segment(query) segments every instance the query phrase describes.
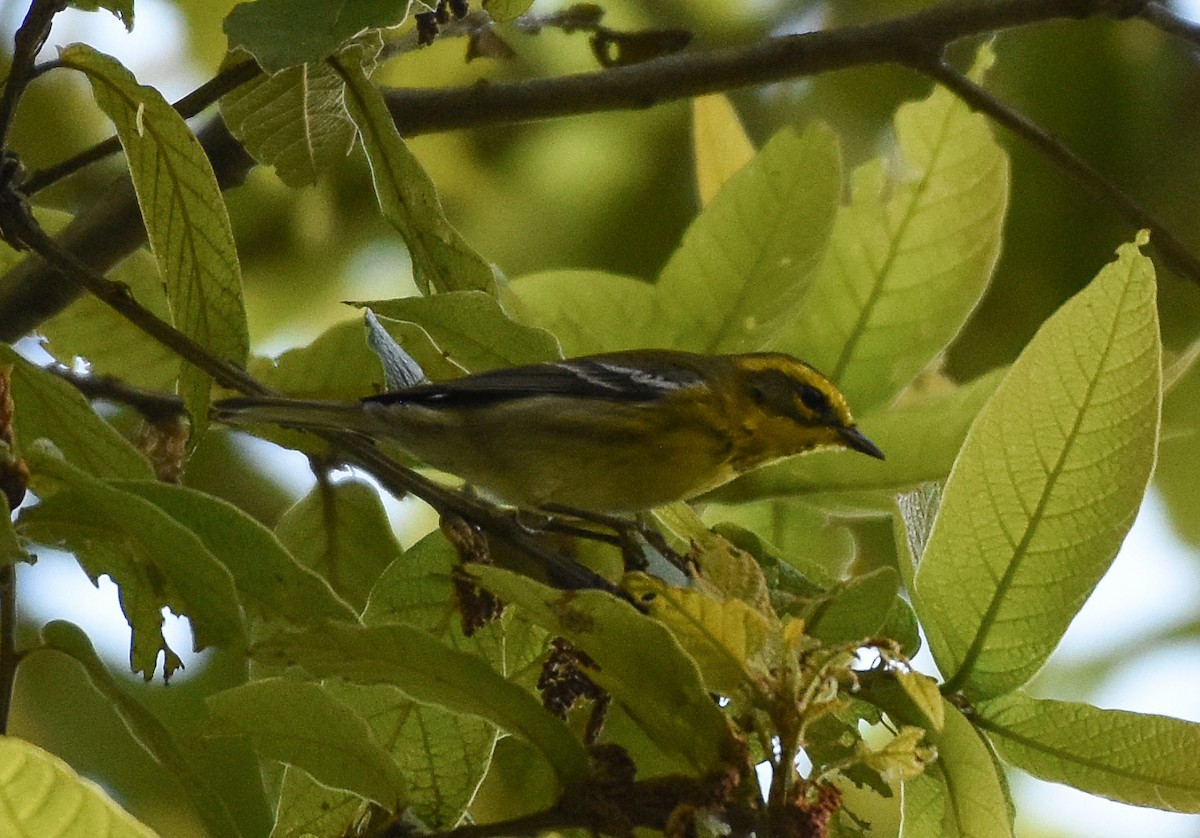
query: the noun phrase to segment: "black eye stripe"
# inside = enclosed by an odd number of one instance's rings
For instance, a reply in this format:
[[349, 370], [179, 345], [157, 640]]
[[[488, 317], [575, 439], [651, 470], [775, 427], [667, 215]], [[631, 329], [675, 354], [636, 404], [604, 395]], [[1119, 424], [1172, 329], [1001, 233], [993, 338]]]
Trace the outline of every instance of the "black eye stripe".
[[815, 413], [820, 414], [827, 413], [830, 409], [830, 404], [825, 394], [813, 386], [805, 384], [806, 385], [800, 385], [797, 391], [799, 399], [807, 408]]

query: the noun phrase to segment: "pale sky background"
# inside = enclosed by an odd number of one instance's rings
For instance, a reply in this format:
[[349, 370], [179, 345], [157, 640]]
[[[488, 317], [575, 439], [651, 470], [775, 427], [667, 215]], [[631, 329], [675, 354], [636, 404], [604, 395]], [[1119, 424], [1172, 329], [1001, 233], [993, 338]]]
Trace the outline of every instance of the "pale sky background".
[[[1170, 626], [1195, 620], [1200, 609], [1200, 557], [1174, 535], [1158, 497], [1152, 491], [1113, 567], [1066, 634], [1053, 662], [1076, 663], [1116, 648], [1136, 648], [1137, 641]], [[181, 65], [176, 45], [184, 30], [175, 8], [158, 0], [136, 0], [137, 26], [131, 35], [110, 15], [69, 12], [58, 17], [46, 55], [53, 55], [53, 45], [82, 40], [121, 59], [143, 82], [157, 85], [168, 99], [178, 98], [203, 80], [199, 68]], [[1018, 834], [1027, 838], [1049, 834], [1082, 838], [1123, 838], [1130, 835], [1181, 838], [1200, 835], [1200, 816], [1183, 816], [1117, 804], [1018, 774], [1012, 778], [1019, 809]], [[23, 615], [38, 622], [64, 618], [80, 624], [115, 671], [128, 671], [129, 630], [118, 608], [116, 587], [105, 578], [94, 588], [68, 555], [41, 550], [35, 567], [18, 566]], [[1200, 640], [1165, 649], [1117, 671], [1089, 696], [1069, 696], [1105, 707], [1168, 715], [1200, 722]], [[168, 616], [167, 639], [189, 667], [178, 679], [201, 668], [204, 661], [188, 654], [191, 634], [185, 621]], [[311, 479], [302, 456], [275, 465], [300, 492]], [[10, 32], [28, 4], [15, 2], [0, 9], [4, 30]], [[1200, 21], [1200, 0], [1174, 3], [1176, 11]], [[403, 519], [405, 506], [392, 501], [388, 509], [399, 524]], [[917, 658], [918, 669], [935, 671], [927, 657]]]

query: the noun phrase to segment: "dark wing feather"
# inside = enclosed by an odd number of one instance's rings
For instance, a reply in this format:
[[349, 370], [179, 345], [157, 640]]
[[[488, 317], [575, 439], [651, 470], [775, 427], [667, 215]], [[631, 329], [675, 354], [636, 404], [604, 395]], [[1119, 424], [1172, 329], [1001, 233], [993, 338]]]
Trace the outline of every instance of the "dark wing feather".
[[510, 400], [546, 395], [629, 402], [652, 401], [682, 387], [692, 386], [703, 381], [700, 371], [688, 362], [686, 353], [656, 352], [639, 352], [598, 355], [562, 361], [494, 370], [470, 375], [459, 379], [416, 386], [365, 398], [363, 402], [422, 404], [444, 406], [482, 406]]

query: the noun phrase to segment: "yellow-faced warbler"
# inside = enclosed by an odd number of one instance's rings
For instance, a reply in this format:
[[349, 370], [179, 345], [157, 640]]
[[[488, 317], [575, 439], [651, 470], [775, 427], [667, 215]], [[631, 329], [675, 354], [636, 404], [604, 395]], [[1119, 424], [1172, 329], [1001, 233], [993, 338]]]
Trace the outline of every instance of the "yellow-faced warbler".
[[824, 375], [795, 358], [777, 352], [715, 356], [669, 350], [632, 350], [476, 373], [455, 380], [417, 385], [347, 403], [252, 397], [228, 399], [214, 405], [216, 419], [234, 425], [265, 423], [308, 429], [349, 431], [392, 440], [421, 462], [454, 475], [505, 502], [527, 508], [556, 506], [604, 513], [638, 511], [699, 495], [748, 471], [792, 455], [822, 448], [849, 448], [880, 459], [885, 455], [856, 428], [843, 395]]

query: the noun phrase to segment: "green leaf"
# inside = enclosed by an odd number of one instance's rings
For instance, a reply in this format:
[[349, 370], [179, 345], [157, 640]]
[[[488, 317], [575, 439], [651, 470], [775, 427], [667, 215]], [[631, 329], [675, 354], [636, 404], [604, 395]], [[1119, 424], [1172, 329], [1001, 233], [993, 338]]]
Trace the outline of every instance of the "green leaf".
[[[937, 748], [938, 760], [926, 768], [925, 775], [904, 782], [902, 836], [940, 835], [967, 838], [1004, 838], [1012, 835], [1012, 817], [1005, 780], [985, 741], [962, 713], [948, 702], [944, 704], [945, 728], [940, 732], [928, 732], [928, 740]], [[931, 830], [932, 825], [940, 825], [940, 830]]]
[[261, 755], [288, 765], [300, 768], [325, 785], [349, 791], [373, 801], [390, 811], [398, 811], [406, 806], [407, 784], [395, 760], [379, 742], [365, 721], [319, 684], [280, 678], [270, 678], [241, 685], [209, 697], [205, 700], [218, 721], [213, 730], [219, 735], [242, 735], [250, 737]]
[[433, 182], [401, 138], [378, 90], [372, 85], [361, 67], [349, 65], [339, 59], [334, 64], [346, 84], [346, 104], [356, 124], [371, 167], [376, 192], [383, 216], [401, 233], [411, 254], [415, 281], [424, 294], [476, 290], [495, 295], [497, 291], [496, 275], [492, 267], [471, 248], [445, 217]]
[[306, 346], [288, 350], [275, 359], [253, 358], [248, 371], [266, 385], [294, 397], [303, 398], [350, 401], [384, 390], [384, 375], [378, 358], [367, 345], [365, 326], [360, 319], [334, 324]]
[[397, 26], [408, 16], [408, 0], [257, 0], [237, 4], [225, 19], [224, 30], [229, 39], [229, 49], [241, 48], [251, 53], [269, 75], [296, 65], [322, 60], [333, 54], [346, 42], [367, 30]]
[[1179, 812], [1200, 813], [1200, 777], [1195, 756], [1200, 752], [1200, 724], [1169, 717], [1098, 708], [1084, 703], [1032, 699], [1019, 691], [977, 706], [976, 724], [987, 733], [1005, 761], [1044, 780], [1061, 783], [1122, 803]]
[[[848, 528], [831, 520], [825, 513], [802, 502], [780, 500], [735, 505], [707, 504], [703, 512], [705, 522], [713, 522], [714, 531], [755, 557], [767, 576], [796, 572], [816, 585], [805, 595], [813, 595], [832, 586], [846, 575], [845, 571], [855, 554], [854, 537]], [[773, 590], [777, 587], [769, 582], [767, 587]], [[779, 571], [781, 563], [786, 569]]]
[[731, 599], [741, 600], [765, 615], [773, 617], [768, 590], [763, 571], [755, 557], [748, 551], [741, 549], [723, 536], [709, 529], [689, 504], [680, 502], [656, 509], [652, 514], [656, 520], [687, 546], [689, 558], [696, 563], [698, 571], [696, 582], [700, 588], [722, 600]]
[[697, 191], [702, 206], [709, 204], [727, 181], [754, 158], [755, 150], [729, 97], [724, 94], [711, 94], [692, 98], [692, 132], [695, 160]]
[[46, 647], [67, 655], [82, 667], [91, 685], [115, 711], [131, 735], [158, 764], [173, 775], [209, 834], [215, 838], [239, 838], [240, 832], [225, 803], [202, 774], [194, 769], [185, 749], [155, 715], [134, 699], [114, 677], [96, 653], [91, 641], [81, 628], [66, 621], [53, 621], [42, 627], [42, 638]]
[[41, 838], [64, 838], [68, 836], [91, 835], [109, 838], [155, 838], [156, 833], [123, 810], [96, 784], [79, 776], [63, 761], [32, 744], [16, 738], [0, 736], [0, 833], [15, 836], [37, 836]]
[[722, 695], [744, 699], [755, 692], [760, 679], [766, 680], [770, 669], [777, 664], [780, 649], [778, 644], [779, 624], [740, 600], [721, 601], [699, 590], [671, 586], [654, 577], [630, 573], [623, 581], [623, 587], [646, 609], [646, 613], [667, 627], [680, 645], [693, 658], [707, 688]]
[[360, 307], [369, 308], [382, 318], [411, 322], [421, 327], [432, 339], [451, 362], [473, 372], [560, 359], [561, 355], [556, 338], [545, 330], [520, 324], [509, 318], [494, 297], [480, 291], [459, 291], [428, 296], [354, 303]]
[[689, 227], [681, 243], [663, 269], [655, 287], [670, 304], [674, 317], [665, 325], [672, 346], [709, 352], [733, 352], [773, 348], [772, 329], [796, 316], [798, 305], [826, 247], [841, 187], [841, 164], [836, 135], [829, 128], [815, 124], [800, 135], [788, 127], [776, 133], [748, 165], [735, 174]]
[[[83, 296], [39, 327], [39, 332], [48, 342], [48, 350], [69, 367], [76, 356], [86, 359], [92, 373], [116, 376], [126, 383], [158, 390], [174, 390], [180, 375], [179, 356], [152, 338], [93, 295]], [[110, 279], [125, 283], [136, 300], [162, 320], [170, 322], [171, 316], [162, 281], [153, 257], [148, 251], [139, 248], [109, 273]]]
[[324, 579], [298, 562], [271, 531], [233, 505], [215, 497], [182, 486], [146, 481], [117, 481], [114, 487], [149, 501], [199, 537], [206, 547], [231, 573], [239, 593], [248, 607], [255, 606], [264, 618], [285, 620], [293, 625], [306, 626], [329, 619], [356, 622], [358, 614], [333, 591]]
[[337, 593], [360, 612], [371, 590], [387, 566], [402, 553], [376, 489], [359, 480], [346, 480], [333, 484], [318, 484], [281, 517], [275, 531], [276, 536], [300, 563], [314, 570], [328, 582]]
[[520, 303], [516, 310], [527, 322], [550, 329], [560, 340], [569, 355], [646, 345], [648, 334], [658, 346], [713, 352], [733, 352], [773, 347], [775, 329], [795, 316], [805, 285], [815, 271], [827, 241], [840, 189], [840, 158], [835, 135], [824, 126], [812, 126], [802, 136], [787, 128], [777, 133], [749, 164], [736, 173], [691, 225], [654, 286], [630, 278], [594, 272], [559, 272], [524, 278], [511, 286]]
[[880, 630], [888, 616], [899, 591], [899, 576], [892, 567], [879, 567], [869, 573], [853, 577], [838, 585], [817, 603], [807, 617], [807, 633], [830, 644], [850, 642], [869, 638]]
[[[284, 184], [295, 187], [314, 184], [323, 173], [346, 159], [354, 145], [357, 130], [345, 107], [345, 87], [341, 76], [324, 60], [295, 65], [272, 75], [262, 75], [226, 94], [220, 101], [221, 114], [231, 132], [258, 162], [272, 166]], [[364, 72], [370, 74], [383, 43], [377, 33], [365, 43], [341, 52], [344, 59], [364, 63]], [[233, 59], [245, 59], [244, 54], [234, 53]]]
[[997, 696], [1022, 685], [1043, 665], [1080, 607], [1109, 566], [1137, 512], [1154, 464], [1159, 427], [1161, 363], [1153, 265], [1134, 246], [1126, 244], [1095, 279], [1043, 324], [977, 418], [944, 489], [942, 504], [916, 575], [915, 603], [948, 689], [979, 697]]
[[[904, 169], [888, 180], [883, 159], [864, 164], [852, 177], [851, 202], [838, 212], [828, 252], [796, 317], [777, 347], [805, 359], [838, 383], [855, 409], [861, 412], [888, 402], [942, 351], [959, 332], [986, 289], [999, 251], [1009, 183], [1008, 159], [992, 137], [988, 120], [940, 86], [925, 101], [903, 105], [895, 115], [895, 131]], [[978, 78], [992, 57], [986, 47], [972, 73]]]
[[366, 627], [332, 624], [323, 628], [280, 634], [255, 646], [251, 653], [256, 660], [299, 666], [316, 677], [340, 677], [352, 683], [365, 685], [384, 684], [395, 686], [416, 701], [485, 719], [513, 734], [520, 735], [539, 749], [554, 767], [563, 784], [575, 783], [588, 773], [584, 749], [560, 720], [550, 715], [532, 695], [504, 679], [481, 658], [454, 649], [420, 629], [401, 624]]
[[627, 349], [644, 348], [650, 342], [660, 346], [671, 346], [671, 332], [660, 327], [674, 323], [675, 315], [670, 304], [653, 285], [636, 278], [598, 271], [580, 270], [559, 270], [529, 275], [513, 280], [508, 287], [517, 301], [512, 310], [522, 322], [546, 329], [558, 339], [566, 356], [571, 357]]
[[471, 571], [481, 584], [506, 602], [518, 605], [526, 617], [556, 635], [564, 637], [589, 656], [596, 666], [585, 671], [588, 677], [613, 696], [651, 740], [698, 775], [714, 769], [728, 754], [732, 743], [727, 721], [707, 692], [696, 665], [667, 628], [621, 600], [601, 591], [558, 591], [501, 568], [477, 566]]
[[85, 11], [95, 11], [102, 9], [109, 11], [120, 20], [128, 32], [132, 31], [134, 23], [134, 0], [69, 0], [69, 6]]
[[120, 587], [122, 609], [133, 631], [130, 664], [149, 681], [155, 671], [159, 652], [164, 654], [164, 679], [182, 664], [162, 636], [163, 606], [190, 618], [196, 650], [212, 645], [240, 648], [247, 642], [238, 598], [230, 574], [194, 534], [150, 502], [89, 476], [39, 445], [26, 453], [40, 505], [21, 512], [17, 530], [27, 538], [72, 552], [93, 581], [106, 574]]
[[18, 454], [22, 454], [38, 438], [50, 439], [69, 461], [96, 477], [107, 478], [154, 478], [153, 469], [147, 460], [110, 425], [101, 418], [82, 395], [73, 386], [27, 361], [6, 345], [0, 345], [0, 364], [12, 366], [11, 383], [14, 406], [14, 440]]
[[899, 493], [896, 497], [896, 513], [893, 518], [898, 557], [898, 566], [906, 588], [910, 592], [915, 589], [915, 575], [920, 563], [941, 503], [942, 489], [940, 483], [928, 482], [911, 491]]
[[1003, 369], [985, 375], [948, 392], [925, 397], [903, 406], [869, 415], [859, 423], [866, 434], [888, 454], [884, 462], [846, 452], [832, 451], [803, 455], [754, 471], [704, 496], [722, 502], [743, 502], [774, 497], [803, 497], [816, 504], [829, 504], [891, 513], [894, 495], [921, 483], [945, 479], [974, 418], [1003, 378]]
[[[221, 359], [244, 366], [249, 343], [237, 252], [223, 198], [208, 158], [187, 124], [154, 88], [138, 85], [133, 76], [117, 61], [80, 43], [62, 49], [59, 60], [87, 75], [97, 102], [113, 122], [125, 152], [152, 250], [167, 291], [176, 327]], [[211, 382], [207, 375], [186, 362], [181, 373], [180, 387], [196, 432], [206, 425]]]

